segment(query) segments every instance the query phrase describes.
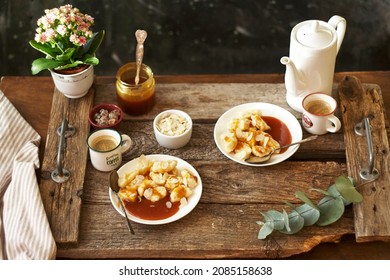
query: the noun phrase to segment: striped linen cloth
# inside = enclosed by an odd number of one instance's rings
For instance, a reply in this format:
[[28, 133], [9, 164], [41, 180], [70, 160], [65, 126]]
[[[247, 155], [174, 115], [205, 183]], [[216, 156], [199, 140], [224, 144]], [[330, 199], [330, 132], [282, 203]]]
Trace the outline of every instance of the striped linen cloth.
[[40, 194], [35, 171], [39, 166], [39, 150], [40, 136], [23, 118], [16, 109], [0, 90], [0, 259], [21, 259], [25, 260], [32, 259], [46, 260], [55, 258], [57, 248], [49, 225]]

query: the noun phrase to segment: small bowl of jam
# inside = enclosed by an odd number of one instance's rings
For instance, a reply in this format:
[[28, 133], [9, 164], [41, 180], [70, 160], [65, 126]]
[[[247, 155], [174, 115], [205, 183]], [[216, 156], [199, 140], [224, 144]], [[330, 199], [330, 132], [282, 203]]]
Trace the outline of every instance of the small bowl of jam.
[[109, 128], [113, 129], [118, 130], [121, 122], [123, 118], [123, 112], [120, 107], [114, 104], [104, 103], [106, 104], [101, 104], [97, 105], [90, 110], [89, 115], [89, 121], [94, 129], [100, 129]]
[[186, 113], [182, 111], [173, 109], [171, 110], [167, 110], [162, 112], [155, 117], [153, 124], [154, 131], [157, 142], [162, 146], [169, 149], [177, 149], [182, 147], [186, 145], [190, 140], [192, 133], [192, 120], [190, 116]]

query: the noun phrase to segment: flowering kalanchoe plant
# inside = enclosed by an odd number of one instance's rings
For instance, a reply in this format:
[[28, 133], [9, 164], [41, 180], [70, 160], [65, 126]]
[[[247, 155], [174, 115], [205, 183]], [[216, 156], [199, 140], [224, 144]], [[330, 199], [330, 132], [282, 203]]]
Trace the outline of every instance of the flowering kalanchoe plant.
[[94, 23], [94, 18], [87, 14], [83, 14], [77, 8], [73, 8], [72, 5], [65, 5], [58, 8], [48, 9], [45, 10], [45, 15], [38, 19], [35, 39], [29, 42], [32, 47], [46, 55], [46, 58], [39, 58], [33, 61], [31, 70], [34, 75], [45, 69], [63, 70], [76, 67], [83, 64], [90, 65], [97, 65], [100, 61], [95, 57], [95, 53], [102, 41], [105, 33], [104, 30], [94, 33], [90, 30]]

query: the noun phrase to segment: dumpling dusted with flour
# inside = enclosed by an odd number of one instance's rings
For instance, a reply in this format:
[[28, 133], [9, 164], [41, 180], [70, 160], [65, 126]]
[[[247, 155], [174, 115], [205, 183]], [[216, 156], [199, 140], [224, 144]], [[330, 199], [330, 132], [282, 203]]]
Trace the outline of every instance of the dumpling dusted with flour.
[[180, 201], [184, 198], [188, 198], [192, 193], [191, 189], [183, 185], [180, 185], [177, 187], [171, 192], [170, 197], [171, 202], [175, 202]]
[[228, 126], [228, 133], [222, 136], [222, 141], [225, 151], [235, 157], [236, 159], [244, 161], [253, 156], [258, 157], [262, 157], [271, 151], [279, 147], [280, 145], [267, 131], [271, 129], [269, 125], [263, 120], [261, 111], [255, 110], [242, 112], [239, 118], [232, 118]]
[[199, 183], [198, 177], [193, 175], [190, 171], [185, 168], [177, 168], [178, 162], [177, 160], [162, 160], [150, 159], [142, 155], [138, 160], [136, 165], [136, 169], [122, 175], [119, 179], [121, 189], [118, 193], [121, 199], [133, 202], [140, 202], [144, 199], [154, 202], [160, 201], [165, 198], [165, 200], [169, 199], [169, 203], [180, 201], [181, 207], [183, 200], [187, 201], [192, 192]]
[[191, 189], [195, 188], [198, 184], [198, 182], [197, 177], [193, 176], [187, 169], [183, 169], [181, 172], [181, 173], [183, 180], [183, 184]]
[[144, 197], [152, 202], [155, 202], [160, 200], [166, 196], [167, 195], [167, 191], [165, 187], [160, 186], [153, 188], [149, 188], [144, 191], [143, 195]]
[[240, 160], [245, 160], [249, 158], [252, 152], [252, 150], [250, 146], [246, 143], [242, 142], [239, 142], [237, 145], [235, 150], [234, 151], [234, 157]]
[[164, 173], [165, 172], [169, 172], [173, 171], [176, 167], [177, 165], [177, 161], [175, 160], [169, 160], [165, 161], [158, 161], [154, 162], [151, 168], [151, 171], [154, 172]]
[[235, 133], [230, 133], [222, 136], [222, 140], [224, 145], [224, 149], [229, 153], [233, 151], [236, 148], [238, 141], [237, 137], [233, 134]]

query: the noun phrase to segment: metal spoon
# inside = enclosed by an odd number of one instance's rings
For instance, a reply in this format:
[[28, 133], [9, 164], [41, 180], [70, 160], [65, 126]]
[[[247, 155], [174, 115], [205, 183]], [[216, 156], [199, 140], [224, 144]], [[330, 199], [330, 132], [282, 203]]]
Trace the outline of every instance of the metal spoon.
[[246, 162], [251, 163], [263, 163], [269, 160], [273, 154], [277, 151], [288, 147], [306, 142], [308, 142], [317, 139], [318, 135], [313, 135], [311, 136], [306, 138], [302, 140], [282, 146], [271, 151], [267, 154], [262, 157], [251, 157], [246, 160]]
[[135, 234], [135, 233], [130, 222], [128, 218], [127, 213], [122, 201], [119, 196], [118, 193], [120, 189], [118, 182], [119, 177], [117, 172], [118, 171], [114, 170], [110, 173], [110, 187], [115, 193], [117, 197], [120, 202], [122, 210], [124, 211], [128, 227], [129, 231], [133, 234]]
[[138, 85], [139, 81], [139, 77], [140, 69], [141, 66], [144, 53], [144, 48], [143, 44], [147, 36], [147, 32], [143, 30], [137, 30], [135, 33], [136, 41], [137, 39], [136, 56], [136, 61], [137, 69], [135, 79], [135, 85]]

